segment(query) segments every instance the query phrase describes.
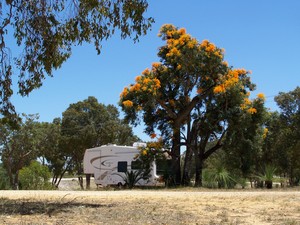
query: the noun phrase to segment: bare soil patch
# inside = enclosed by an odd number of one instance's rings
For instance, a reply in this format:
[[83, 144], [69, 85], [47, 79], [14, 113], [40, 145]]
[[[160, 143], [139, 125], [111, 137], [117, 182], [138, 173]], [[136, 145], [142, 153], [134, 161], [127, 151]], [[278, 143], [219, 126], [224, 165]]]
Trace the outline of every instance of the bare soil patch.
[[267, 191], [215, 191], [199, 189], [181, 189], [179, 190], [143, 190], [95, 191], [0, 191], [0, 224], [58, 224], [161, 224], [272, 224], [300, 225], [300, 193], [298, 190], [288, 191], [281, 190]]

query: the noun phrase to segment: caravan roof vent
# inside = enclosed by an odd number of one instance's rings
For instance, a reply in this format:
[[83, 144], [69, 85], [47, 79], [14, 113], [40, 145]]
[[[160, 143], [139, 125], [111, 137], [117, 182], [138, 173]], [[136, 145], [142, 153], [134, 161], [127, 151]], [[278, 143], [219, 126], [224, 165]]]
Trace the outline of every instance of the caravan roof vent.
[[134, 144], [133, 142], [133, 147], [137, 147], [135, 148], [140, 147], [145, 147], [148, 145], [146, 143], [140, 142], [135, 142]]

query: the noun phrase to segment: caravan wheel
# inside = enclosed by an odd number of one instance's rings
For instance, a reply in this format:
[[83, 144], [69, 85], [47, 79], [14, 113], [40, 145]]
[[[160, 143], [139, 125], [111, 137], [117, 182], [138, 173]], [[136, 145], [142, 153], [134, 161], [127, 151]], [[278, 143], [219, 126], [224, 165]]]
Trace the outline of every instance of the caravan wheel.
[[124, 185], [120, 182], [116, 185], [120, 188], [124, 187], [122, 186]]

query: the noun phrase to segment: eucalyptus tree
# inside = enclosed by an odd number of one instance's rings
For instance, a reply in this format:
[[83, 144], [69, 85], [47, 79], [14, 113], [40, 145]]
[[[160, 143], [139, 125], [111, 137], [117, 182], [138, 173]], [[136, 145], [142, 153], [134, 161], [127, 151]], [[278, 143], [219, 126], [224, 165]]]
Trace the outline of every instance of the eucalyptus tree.
[[16, 128], [10, 126], [6, 123], [0, 123], [0, 148], [1, 160], [9, 178], [11, 188], [15, 189], [18, 188], [19, 179], [18, 175], [20, 170], [25, 166], [29, 165], [32, 160], [36, 159], [38, 152], [36, 146], [36, 131], [37, 115], [22, 115], [25, 117], [19, 125], [19, 129], [14, 129]]
[[63, 113], [61, 129], [63, 148], [67, 155], [71, 157], [79, 176], [80, 184], [83, 189], [83, 185], [81, 176], [82, 170], [83, 172], [82, 164], [84, 153], [86, 149], [111, 143], [123, 145], [131, 145], [138, 139], [133, 133], [129, 125], [119, 118], [119, 113], [116, 107], [112, 105], [106, 105], [99, 103], [95, 97], [88, 97], [87, 99], [70, 105], [67, 110]]
[[9, 99], [13, 95], [12, 84], [12, 76], [18, 76], [19, 93], [23, 96], [28, 95], [32, 90], [41, 86], [45, 77], [52, 76], [54, 70], [59, 68], [71, 55], [73, 46], [82, 44], [83, 42], [93, 43], [98, 54], [100, 54], [102, 41], [106, 40], [116, 33], [120, 34], [121, 38], [131, 37], [136, 42], [141, 35], [145, 35], [153, 22], [153, 18], [144, 16], [148, 6], [147, 0], [59, 0], [7, 0], [0, 2], [0, 65], [0, 113], [6, 116], [14, 115], [14, 107]]
[[55, 118], [52, 123], [46, 122], [41, 122], [37, 124], [36, 144], [38, 151], [38, 155], [39, 161], [41, 161], [43, 165], [47, 165], [52, 173], [52, 186], [57, 188], [63, 176], [66, 172], [71, 170], [72, 162], [72, 157], [68, 153], [63, 147], [63, 141], [61, 131], [61, 123], [62, 123], [60, 118]]
[[279, 107], [280, 111], [273, 113], [270, 117], [266, 127], [268, 131], [266, 135], [265, 143], [264, 148], [264, 157], [273, 164], [277, 167], [277, 171], [283, 175], [289, 177], [290, 183], [292, 185], [300, 183], [300, 136], [300, 87], [296, 87], [295, 89], [289, 92], [280, 92], [275, 98], [276, 103]]
[[261, 170], [268, 162], [262, 158], [263, 146], [266, 135], [267, 129], [265, 128], [267, 121], [268, 116], [270, 112], [265, 108], [264, 103], [265, 98], [263, 94], [258, 94], [257, 98], [252, 101], [252, 107], [256, 109], [256, 113], [237, 113], [233, 119], [228, 129], [228, 131], [224, 141], [224, 146], [222, 147], [225, 152], [225, 156], [224, 163], [230, 171], [234, 174], [239, 177], [243, 180], [255, 178]]

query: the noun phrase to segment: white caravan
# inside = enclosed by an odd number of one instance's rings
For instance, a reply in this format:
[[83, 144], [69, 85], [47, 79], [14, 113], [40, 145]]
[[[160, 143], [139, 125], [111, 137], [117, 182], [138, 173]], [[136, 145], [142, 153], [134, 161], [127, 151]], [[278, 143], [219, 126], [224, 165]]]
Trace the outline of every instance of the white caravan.
[[[145, 143], [135, 143], [132, 147], [126, 146], [109, 145], [105, 145], [98, 147], [87, 149], [85, 152], [83, 163], [84, 169], [84, 174], [90, 174], [94, 175], [95, 184], [104, 186], [111, 185], [124, 185], [125, 183], [124, 178], [125, 172], [134, 170], [134, 159], [139, 152], [138, 147]], [[146, 186], [156, 186], [159, 182], [159, 177], [156, 173], [156, 165], [154, 161], [151, 166], [151, 171], [149, 179], [146, 180], [142, 179], [135, 185]]]

